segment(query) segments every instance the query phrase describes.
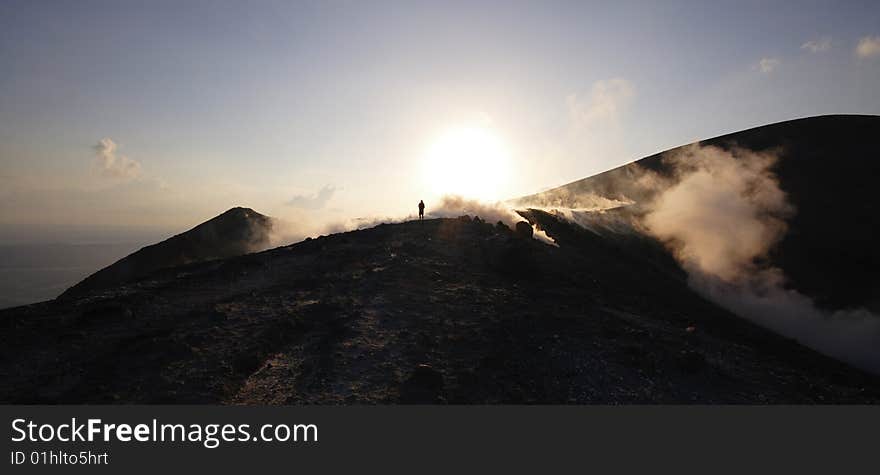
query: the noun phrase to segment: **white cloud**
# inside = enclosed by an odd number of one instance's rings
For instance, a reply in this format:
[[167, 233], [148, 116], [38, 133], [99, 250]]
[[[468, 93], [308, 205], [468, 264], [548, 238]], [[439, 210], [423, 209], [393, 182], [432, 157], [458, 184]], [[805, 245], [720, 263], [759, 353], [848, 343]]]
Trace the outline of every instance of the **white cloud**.
[[856, 54], [862, 58], [867, 58], [880, 57], [880, 36], [866, 36], [861, 38], [856, 47]]
[[572, 120], [578, 128], [587, 128], [604, 123], [616, 120], [620, 115], [630, 104], [635, 96], [635, 87], [633, 83], [623, 78], [613, 78], [609, 79], [596, 81], [592, 86], [588, 97], [583, 97], [577, 94], [570, 94], [567, 98], [567, 103]]
[[313, 195], [299, 195], [295, 196], [287, 202], [288, 205], [300, 208], [316, 210], [323, 208], [332, 197], [335, 194], [336, 188], [330, 185], [326, 185]]
[[118, 146], [111, 138], [105, 137], [98, 142], [98, 144], [93, 147], [96, 153], [96, 157], [95, 166], [101, 174], [107, 177], [128, 180], [138, 178], [141, 174], [141, 167], [140, 163], [123, 155], [117, 153]]
[[772, 73], [774, 70], [778, 68], [780, 64], [780, 60], [775, 58], [769, 58], [765, 57], [760, 60], [756, 66], [759, 71], [766, 74]]
[[832, 41], [831, 37], [825, 36], [812, 40], [806, 42], [801, 45], [801, 49], [809, 51], [812, 53], [816, 53], [823, 52], [830, 50]]

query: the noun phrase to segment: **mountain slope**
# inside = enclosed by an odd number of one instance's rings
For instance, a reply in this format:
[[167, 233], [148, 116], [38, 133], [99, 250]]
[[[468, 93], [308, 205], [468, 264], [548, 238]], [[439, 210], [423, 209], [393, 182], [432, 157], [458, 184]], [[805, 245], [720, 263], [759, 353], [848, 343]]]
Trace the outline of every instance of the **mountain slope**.
[[121, 285], [134, 279], [144, 277], [157, 270], [191, 263], [236, 256], [268, 247], [272, 224], [271, 219], [248, 208], [235, 207], [183, 233], [174, 236], [159, 243], [145, 247], [98, 271], [64, 292], [59, 298], [68, 299], [88, 293]]
[[608, 240], [540, 211], [531, 211], [531, 218], [547, 223], [560, 243], [558, 248], [519, 235], [509, 229], [465, 218], [401, 223], [323, 237], [259, 253], [156, 271], [149, 278], [71, 299], [0, 311], [0, 374], [0, 402], [322, 404], [426, 402], [473, 403], [769, 403], [880, 402], [880, 379], [821, 355], [726, 312], [689, 290], [683, 273], [658, 242], [634, 235], [627, 240]]

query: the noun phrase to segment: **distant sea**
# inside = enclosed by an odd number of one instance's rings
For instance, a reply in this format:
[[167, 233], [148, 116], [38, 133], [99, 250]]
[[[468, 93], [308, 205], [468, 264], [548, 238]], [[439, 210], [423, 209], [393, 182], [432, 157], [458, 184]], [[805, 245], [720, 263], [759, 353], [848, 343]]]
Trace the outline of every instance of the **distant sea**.
[[147, 245], [159, 242], [182, 229], [128, 226], [58, 225], [28, 225], [0, 223], [0, 309], [51, 300], [86, 277]]
[[90, 244], [0, 244], [0, 308], [5, 308], [39, 302], [55, 298], [65, 290], [96, 271], [143, 247], [147, 243], [139, 242], [130, 243]]

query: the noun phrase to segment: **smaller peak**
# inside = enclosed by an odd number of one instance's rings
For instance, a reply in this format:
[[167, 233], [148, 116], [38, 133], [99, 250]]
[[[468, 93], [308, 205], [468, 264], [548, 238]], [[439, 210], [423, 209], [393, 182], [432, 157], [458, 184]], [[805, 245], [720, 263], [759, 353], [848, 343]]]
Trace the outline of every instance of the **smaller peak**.
[[262, 214], [250, 208], [240, 207], [234, 207], [202, 223], [196, 228], [207, 225], [211, 226], [222, 225], [232, 225], [236, 223], [244, 224], [257, 222], [262, 223], [268, 223], [272, 218]]
[[251, 212], [255, 212], [253, 209], [245, 207], [238, 206], [236, 207], [231, 208], [224, 213], [222, 214], [233, 213]]
[[246, 218], [254, 216], [263, 216], [257, 212], [250, 208], [242, 207], [233, 207], [226, 211], [217, 217], [242, 217]]

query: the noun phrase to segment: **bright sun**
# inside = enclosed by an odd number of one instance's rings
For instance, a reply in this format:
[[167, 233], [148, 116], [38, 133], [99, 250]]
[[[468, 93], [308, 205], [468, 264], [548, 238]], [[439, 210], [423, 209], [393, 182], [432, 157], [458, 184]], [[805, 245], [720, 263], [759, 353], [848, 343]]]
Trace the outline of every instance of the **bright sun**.
[[484, 200], [494, 200], [499, 198], [500, 187], [507, 179], [509, 163], [508, 151], [501, 140], [491, 130], [481, 127], [459, 127], [448, 130], [437, 138], [427, 151], [424, 158], [425, 183], [436, 195], [454, 194], [469, 198]]

